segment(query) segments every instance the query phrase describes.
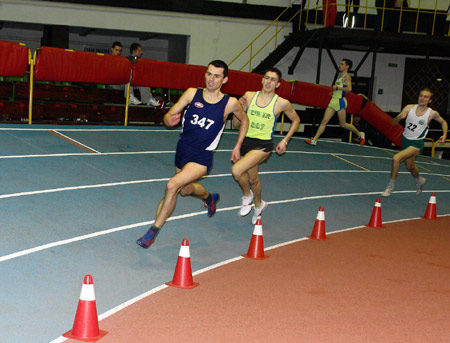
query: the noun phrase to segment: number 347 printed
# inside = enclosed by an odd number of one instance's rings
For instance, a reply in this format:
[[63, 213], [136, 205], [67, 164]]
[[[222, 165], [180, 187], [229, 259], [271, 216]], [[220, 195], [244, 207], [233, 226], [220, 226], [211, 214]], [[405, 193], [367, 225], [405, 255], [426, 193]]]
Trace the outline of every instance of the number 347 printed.
[[199, 116], [197, 114], [193, 114], [190, 123], [193, 125], [197, 125], [208, 130], [210, 126], [214, 124], [214, 120], [208, 119], [204, 117], [200, 119], [199, 120]]

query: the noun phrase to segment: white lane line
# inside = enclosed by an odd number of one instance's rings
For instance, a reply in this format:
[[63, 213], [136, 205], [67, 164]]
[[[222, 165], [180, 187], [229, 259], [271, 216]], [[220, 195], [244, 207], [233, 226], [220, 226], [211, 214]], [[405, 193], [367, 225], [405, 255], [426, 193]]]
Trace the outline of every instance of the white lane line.
[[[139, 295], [103, 313], [98, 316], [99, 321], [103, 320], [128, 307], [147, 297], [169, 287], [167, 285], [163, 284]], [[234, 262], [243, 259], [243, 257], [239, 256], [215, 264], [204, 268], [197, 271], [192, 274], [194, 276], [201, 274], [220, 267]], [[308, 238], [304, 237], [302, 238], [293, 240], [275, 245], [269, 247], [264, 249], [264, 251], [272, 250], [278, 248], [297, 243], [301, 241], [308, 240]], [[364, 226], [357, 226], [327, 233], [327, 235], [335, 234], [343, 232], [348, 231], [364, 228]], [[421, 219], [420, 217], [415, 217], [383, 222], [383, 224], [388, 224], [392, 223], [416, 220]], [[49, 343], [59, 343], [63, 342], [67, 340], [67, 338], [61, 336]], [[439, 217], [449, 216], [450, 214], [446, 214], [444, 215], [440, 215]]]
[[0, 199], [4, 199], [9, 198], [25, 196], [42, 194], [76, 190], [87, 189], [99, 188], [106, 187], [111, 187], [136, 184], [157, 182], [168, 181], [170, 178], [159, 178], [161, 179], [156, 179], [140, 180], [119, 182], [102, 184], [90, 185], [78, 186], [57, 188], [51, 189], [32, 191], [25, 192], [15, 193], [0, 195]]
[[[148, 226], [154, 223], [154, 220], [152, 220], [108, 229], [91, 233], [58, 241], [53, 242], [27, 249], [19, 251], [6, 255], [0, 257], [0, 263], [37, 252], [59, 246], [65, 245], [84, 240], [117, 232], [131, 229], [143, 226]], [[379, 195], [379, 191], [375, 192], [354, 193], [342, 194], [334, 194], [315, 196], [303, 197], [284, 200], [273, 201], [267, 202], [271, 205], [289, 203], [310, 200], [346, 197], [358, 196]], [[183, 219], [201, 215], [203, 215], [208, 211], [200, 211], [171, 217], [166, 221], [171, 221]], [[239, 206], [230, 207], [217, 209], [217, 212], [221, 212], [237, 210], [241, 207]], [[439, 190], [437, 191], [429, 191], [436, 193], [450, 193], [450, 190], [444, 191]], [[399, 191], [393, 193], [415, 193], [415, 191]]]
[[[79, 128], [80, 129], [74, 128], [61, 128], [56, 129], [59, 131], [72, 132], [134, 132], [132, 133], [139, 132], [150, 132], [171, 133], [175, 132], [177, 133], [181, 132], [181, 129], [176, 130], [154, 129], [130, 129], [122, 128], [124, 129], [117, 128], [113, 129], [109, 129]], [[51, 128], [22, 128], [4, 127], [0, 127], [0, 131], [47, 131]]]
[[119, 155], [128, 155], [151, 154], [173, 154], [176, 152], [172, 150], [168, 150], [164, 151], [152, 151], [118, 152], [105, 152], [96, 154], [88, 153], [66, 153], [46, 154], [24, 155], [18, 155], [0, 156], [0, 159], [5, 159], [28, 158], [38, 158], [61, 157], [84, 156], [96, 156]]
[[[62, 128], [64, 127], [56, 129], [59, 131], [76, 132], [134, 132], [144, 132], [169, 133], [177, 133], [181, 132], [181, 129], [174, 129], [170, 130], [160, 129], [141, 129], [119, 128], [110, 129], [84, 128]], [[48, 131], [48, 128], [22, 128], [4, 127], [0, 127], [0, 131]], [[391, 156], [385, 157], [363, 156], [359, 155], [345, 154], [336, 152], [335, 155], [347, 156], [364, 157], [368, 158], [391, 159]], [[294, 151], [290, 150], [285, 153], [319, 154], [330, 154], [328, 153], [315, 152], [307, 151]], [[324, 139], [323, 141], [328, 143], [349, 145], [349, 143], [333, 140], [328, 140]], [[370, 146], [363, 146], [360, 148], [369, 149], [373, 149], [381, 151], [386, 151], [385, 148]], [[450, 166], [439, 164], [435, 161], [428, 162], [422, 161], [415, 161], [421, 163], [450, 167]], [[237, 135], [238, 131], [224, 131], [223, 134], [230, 135]], [[292, 137], [293, 140], [302, 141], [305, 137]], [[277, 134], [273, 137], [282, 139], [285, 136]], [[217, 150], [217, 152], [230, 151], [232, 150]]]
[[[140, 180], [118, 182], [101, 184], [77, 186], [65, 187], [32, 191], [13, 193], [0, 195], [0, 199], [4, 199], [25, 196], [38, 195], [43, 194], [86, 189], [91, 189], [109, 187], [138, 184], [168, 181], [170, 177], [165, 178]], [[387, 171], [371, 171], [367, 172], [362, 170], [287, 170], [283, 171], [265, 171], [259, 173], [260, 175], [283, 174], [298, 174], [300, 173], [305, 174], [312, 173], [316, 174], [321, 173], [376, 173], [387, 174], [391, 172]], [[209, 178], [230, 177], [232, 174], [214, 174], [203, 177], [204, 178]], [[442, 174], [427, 173], [423, 172], [422, 175], [426, 175], [446, 177], [450, 177], [450, 175]], [[409, 172], [399, 172], [399, 174], [409, 174]], [[401, 193], [401, 191], [395, 193]]]
[[[165, 150], [161, 151], [143, 151], [121, 152], [106, 152], [93, 154], [91, 153], [64, 153], [23, 155], [6, 155], [0, 156], [0, 159], [34, 158], [66, 157], [79, 156], [98, 156], [121, 155], [158, 154], [173, 154], [176, 152], [173, 150]], [[369, 159], [376, 159], [391, 160], [391, 157], [370, 156], [366, 155], [360, 155], [336, 152], [332, 153], [328, 152], [319, 152], [297, 151], [287, 151], [286, 154], [293, 154], [316, 155], [328, 155], [333, 154], [337, 156], [350, 157]], [[430, 162], [420, 161], [416, 161], [417, 164], [430, 165], [441, 167], [445, 167], [450, 168], [450, 165], [440, 164], [434, 161]], [[230, 149], [219, 149], [214, 151], [217, 153], [227, 153], [233, 151]]]

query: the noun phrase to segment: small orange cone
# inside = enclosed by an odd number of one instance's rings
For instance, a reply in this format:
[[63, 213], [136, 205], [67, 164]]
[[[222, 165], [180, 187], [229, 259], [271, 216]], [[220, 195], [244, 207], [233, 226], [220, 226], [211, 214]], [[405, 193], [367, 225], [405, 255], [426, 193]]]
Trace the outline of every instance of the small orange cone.
[[87, 342], [95, 342], [107, 334], [107, 332], [99, 329], [94, 290], [93, 279], [91, 275], [85, 275], [73, 326], [73, 329], [63, 334], [64, 337]]
[[261, 260], [268, 258], [270, 256], [264, 255], [263, 233], [261, 217], [259, 215], [255, 224], [253, 234], [250, 242], [249, 247], [247, 254], [242, 254], [243, 257]]
[[437, 218], [436, 199], [436, 194], [434, 193], [432, 193], [430, 197], [430, 198], [425, 214], [423, 218], [426, 219], [436, 220], [439, 218]]
[[176, 266], [172, 282], [167, 282], [166, 285], [173, 287], [189, 289], [193, 288], [199, 285], [199, 283], [194, 283], [192, 275], [190, 255], [189, 242], [185, 237], [182, 241]]
[[383, 228], [382, 223], [381, 205], [381, 201], [380, 198], [377, 198], [373, 209], [369, 224], [366, 226], [373, 228]]
[[319, 207], [318, 213], [316, 219], [312, 233], [309, 237], [308, 235], [307, 238], [318, 240], [325, 240], [330, 239], [326, 237], [325, 219], [324, 208], [322, 205], [321, 207]]

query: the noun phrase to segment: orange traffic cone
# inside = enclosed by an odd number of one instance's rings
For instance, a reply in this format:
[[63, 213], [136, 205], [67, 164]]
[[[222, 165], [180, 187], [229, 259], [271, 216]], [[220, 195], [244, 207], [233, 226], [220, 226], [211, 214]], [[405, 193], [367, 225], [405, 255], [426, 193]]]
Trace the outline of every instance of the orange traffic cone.
[[318, 240], [325, 240], [330, 239], [326, 237], [325, 220], [324, 207], [319, 207], [319, 208], [314, 227], [311, 236], [307, 236], [307, 238]]
[[99, 329], [94, 290], [93, 279], [91, 275], [85, 275], [73, 326], [73, 329], [63, 334], [64, 337], [71, 338], [77, 340], [89, 342], [95, 342], [107, 334], [107, 332]]
[[380, 198], [377, 198], [374, 206], [370, 221], [368, 225], [367, 224], [368, 227], [377, 228], [383, 228], [382, 223], [381, 206], [381, 202]]
[[261, 216], [258, 216], [254, 228], [253, 234], [250, 242], [249, 247], [247, 254], [242, 254], [243, 257], [261, 260], [268, 258], [270, 256], [264, 255], [264, 251], [263, 234]]
[[181, 245], [178, 259], [174, 274], [173, 280], [166, 283], [168, 286], [189, 289], [193, 288], [199, 285], [199, 283], [194, 283], [193, 280], [191, 267], [190, 254], [189, 243], [188, 239], [183, 239]]
[[430, 198], [425, 214], [423, 218], [426, 219], [437, 220], [436, 200], [436, 194], [434, 193], [432, 193], [430, 197]]

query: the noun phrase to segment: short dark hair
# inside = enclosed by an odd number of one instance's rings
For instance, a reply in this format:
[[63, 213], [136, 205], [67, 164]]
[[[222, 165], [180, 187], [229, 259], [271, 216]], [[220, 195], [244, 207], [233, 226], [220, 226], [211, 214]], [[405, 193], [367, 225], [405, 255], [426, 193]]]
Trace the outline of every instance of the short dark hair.
[[345, 62], [348, 67], [349, 65], [349, 69], [350, 71], [353, 65], [353, 62], [349, 59], [342, 59], [344, 60], [341, 60]]
[[227, 77], [228, 75], [228, 66], [224, 61], [220, 60], [214, 60], [207, 64], [209, 65], [207, 66], [212, 65], [217, 68], [223, 68], [223, 73], [224, 77]]
[[141, 48], [143, 47], [138, 43], [132, 43], [130, 47], [130, 53], [132, 53], [134, 51], [139, 50], [137, 49]]
[[111, 48], [113, 48], [117, 46], [120, 47], [122, 47], [122, 45], [119, 41], [115, 41], [114, 43], [113, 41]]
[[267, 72], [273, 72], [277, 74], [279, 80], [280, 82], [282, 78], [282, 74], [280, 70], [274, 67], [272, 67], [268, 69], [264, 72], [264, 76]]

